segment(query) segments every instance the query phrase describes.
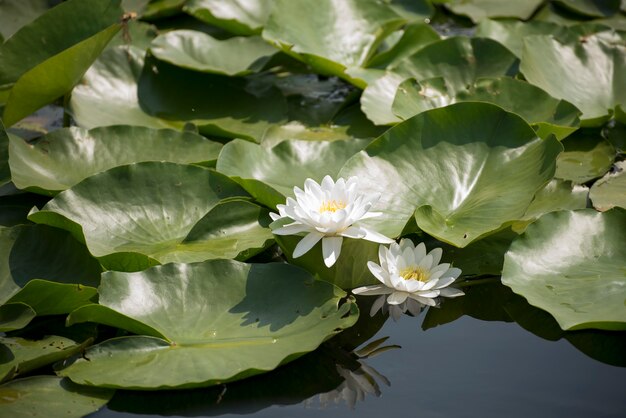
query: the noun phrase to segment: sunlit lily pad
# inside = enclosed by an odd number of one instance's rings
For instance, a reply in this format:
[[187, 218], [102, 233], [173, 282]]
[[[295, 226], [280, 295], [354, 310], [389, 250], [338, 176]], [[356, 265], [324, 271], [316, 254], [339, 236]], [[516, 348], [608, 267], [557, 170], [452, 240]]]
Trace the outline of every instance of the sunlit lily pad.
[[298, 2], [290, 0], [275, 0], [273, 4], [272, 12], [263, 32], [264, 38], [280, 47], [286, 52], [307, 63], [315, 70], [325, 74], [336, 75], [351, 80], [343, 70], [352, 67], [363, 67], [374, 53], [379, 43], [390, 33], [403, 25], [406, 21], [383, 2], [372, 0], [346, 0], [339, 2], [328, 0], [317, 0], [313, 2]]
[[[181, 244], [199, 221], [223, 199], [235, 197], [246, 197], [247, 193], [226, 176], [201, 167], [161, 162], [146, 162], [113, 168], [88, 178], [71, 188], [59, 194], [38, 212], [31, 214], [30, 219], [38, 223], [52, 224], [68, 229], [79, 236], [83, 235], [88, 248], [94, 256], [101, 257], [117, 253], [138, 253], [165, 262], [175, 258], [177, 253], [182, 250]], [[228, 250], [234, 250], [235, 243], [229, 242]], [[209, 248], [214, 252], [220, 249], [219, 245], [215, 248]], [[244, 218], [239, 222], [250, 222]]]
[[269, 16], [273, 3], [266, 0], [189, 0], [184, 8], [185, 11], [198, 19], [208, 23], [225, 29], [235, 34], [248, 35], [260, 33]]
[[486, 103], [459, 103], [447, 107], [424, 112], [392, 128], [348, 161], [339, 174], [344, 177], [356, 175], [366, 191], [382, 196], [372, 210], [382, 211], [383, 215], [364, 222], [382, 234], [392, 237], [397, 237], [414, 214], [420, 229], [439, 239], [462, 248], [481, 236], [499, 229], [503, 224], [521, 218], [536, 192], [548, 182], [554, 174], [556, 157], [563, 147], [553, 138], [539, 140], [532, 129], [518, 116]]
[[96, 127], [122, 124], [135, 125], [156, 128], [163, 128], [182, 127], [184, 123], [175, 121], [168, 121], [152, 116], [143, 111], [139, 105], [137, 93], [137, 83], [144, 64], [144, 50], [133, 46], [119, 46], [105, 50], [86, 73], [80, 83], [73, 89], [69, 107], [71, 113], [79, 126], [90, 129]]
[[522, 58], [523, 46], [523, 39], [528, 36], [537, 35], [548, 35], [557, 36], [567, 31], [566, 27], [553, 22], [536, 21], [524, 22], [517, 20], [497, 20], [485, 19], [477, 26], [475, 36], [493, 39], [505, 46], [519, 58]]
[[520, 69], [529, 82], [540, 87], [554, 97], [564, 99], [572, 103], [583, 112], [582, 119], [583, 126], [595, 126], [600, 125], [610, 118], [616, 106], [626, 106], [626, 42], [616, 36], [612, 37], [602, 33], [574, 39], [567, 42], [561, 42], [550, 36], [532, 36], [524, 39], [524, 46]]
[[616, 206], [626, 208], [626, 161], [615, 162], [615, 170], [606, 174], [605, 176], [594, 183], [590, 191], [590, 197], [595, 208], [603, 212]]
[[616, 156], [616, 151], [612, 144], [603, 138], [597, 130], [582, 130], [575, 133], [571, 136], [563, 140], [564, 152], [560, 154], [557, 160], [557, 166], [555, 177], [566, 180], [570, 180], [576, 183], [581, 184], [593, 179], [603, 176], [610, 168]]
[[508, 1], [492, 0], [451, 0], [443, 2], [445, 7], [457, 14], [468, 16], [475, 22], [479, 22], [486, 18], [501, 18], [510, 17], [525, 20], [531, 17], [534, 12], [543, 2], [543, 0], [520, 0], [512, 2]]
[[518, 60], [512, 53], [500, 44], [490, 39], [461, 37], [454, 37], [430, 43], [392, 66], [390, 71], [383, 76], [369, 83], [363, 94], [361, 101], [363, 110], [371, 120], [378, 124], [398, 123], [401, 119], [393, 112], [392, 107], [398, 88], [404, 80], [411, 78], [421, 81], [437, 77], [445, 80], [446, 89], [453, 95], [465, 90], [479, 78], [486, 77], [495, 77], [515, 74]]
[[505, 258], [502, 281], [517, 293], [523, 296], [533, 305], [541, 308], [552, 314], [564, 330], [595, 328], [611, 330], [626, 330], [626, 274], [624, 270], [626, 227], [626, 211], [618, 208], [600, 214], [592, 209], [556, 212], [544, 216], [529, 227], [524, 234], [514, 241]]
[[39, 340], [29, 340], [17, 337], [13, 338], [5, 337], [0, 337], [0, 382], [12, 379], [17, 375], [24, 374], [30, 371], [66, 358], [79, 352], [84, 346], [70, 339], [58, 336], [48, 336]]
[[358, 315], [356, 304], [349, 299], [339, 306], [340, 300], [346, 293], [327, 283], [314, 280], [312, 276], [299, 268], [283, 264], [247, 264], [222, 259], [194, 264], [168, 264], [137, 273], [105, 273], [102, 280], [100, 304], [152, 326], [168, 339], [142, 336], [115, 338], [89, 348], [82, 358], [77, 358], [59, 373], [83, 384], [112, 387], [163, 389], [177, 387], [200, 387], [239, 379], [273, 369], [315, 348], [327, 338], [354, 324]]
[[529, 123], [535, 126], [539, 136], [544, 138], [550, 135], [555, 135], [559, 141], [578, 129], [580, 112], [576, 107], [563, 100], [555, 99], [539, 88], [523, 81], [508, 77], [499, 78], [482, 78], [458, 92], [449, 92], [444, 79], [437, 78], [423, 81], [419, 83], [414, 80], [407, 80], [399, 86], [393, 105], [393, 112], [402, 119], [406, 119], [428, 109], [444, 106], [453, 103], [465, 101], [473, 101], [494, 103], [506, 110], [521, 116]]
[[0, 415], [15, 418], [49, 417], [54, 416], [72, 418], [80, 418], [98, 410], [110, 400], [114, 391], [109, 389], [88, 387], [77, 385], [68, 380], [53, 376], [35, 376], [26, 378], [15, 380], [0, 386]]
[[257, 145], [243, 140], [234, 140], [225, 145], [218, 159], [217, 170], [232, 177], [260, 202], [270, 207], [280, 203], [285, 203], [285, 196], [292, 196], [294, 186], [302, 188], [306, 179], [311, 178], [319, 182], [326, 174], [335, 177], [343, 165], [348, 159], [366, 146], [371, 141], [356, 139], [325, 141], [288, 140], [281, 142], [274, 146]]
[[10, 146], [10, 162], [13, 182], [19, 189], [28, 189], [50, 194], [67, 189], [93, 174], [118, 166], [144, 161], [167, 161], [179, 163], [205, 163], [216, 160], [222, 144], [210, 141], [196, 134], [163, 129], [159, 130], [135, 126], [113, 126], [87, 130], [79, 128], [69, 128], [56, 130], [30, 144], [17, 137], [11, 137]]
[[400, 36], [398, 40], [389, 48], [376, 54], [368, 63], [369, 67], [385, 68], [395, 64], [408, 56], [412, 55], [425, 46], [441, 39], [439, 35], [430, 25], [423, 23], [414, 23], [405, 26], [403, 29], [399, 30]]
[[162, 61], [166, 61], [178, 66], [198, 71], [235, 76], [243, 75], [259, 71], [278, 50], [271, 46], [259, 37], [236, 37], [223, 40], [218, 40], [203, 32], [187, 30], [175, 30], [159, 36], [153, 42], [150, 48], [151, 53]]

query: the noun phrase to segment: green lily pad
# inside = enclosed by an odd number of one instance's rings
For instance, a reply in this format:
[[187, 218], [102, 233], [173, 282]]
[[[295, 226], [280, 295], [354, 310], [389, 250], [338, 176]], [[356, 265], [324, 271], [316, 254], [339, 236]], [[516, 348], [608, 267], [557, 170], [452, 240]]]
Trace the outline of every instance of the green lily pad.
[[595, 182], [591, 188], [590, 193], [590, 198], [595, 208], [601, 211], [605, 211], [617, 206], [626, 208], [626, 161], [615, 162], [615, 171], [607, 173], [604, 177]]
[[3, 123], [0, 118], [0, 186], [7, 184], [11, 181], [11, 174], [9, 164], [9, 153], [8, 149], [9, 145], [9, 138], [6, 131]]
[[153, 55], [159, 59], [173, 64], [177, 66], [197, 71], [234, 76], [240, 76], [260, 71], [273, 55], [278, 51], [259, 37], [235, 37], [224, 40], [218, 40], [203, 32], [187, 30], [175, 30], [159, 36], [153, 41], [150, 50]]
[[264, 0], [189, 0], [184, 8], [185, 11], [200, 20], [222, 28], [233, 33], [243, 35], [251, 35], [260, 33], [268, 18], [272, 7], [272, 3]]
[[326, 174], [335, 177], [345, 162], [368, 144], [369, 140], [352, 139], [344, 141], [340, 140], [331, 142], [325, 141], [286, 140], [273, 146], [258, 145], [242, 140], [235, 140], [228, 143], [224, 146], [218, 159], [216, 167], [218, 171], [230, 176], [240, 184], [258, 201], [273, 209], [277, 204], [284, 203], [287, 196], [292, 196], [294, 186], [302, 188], [305, 180], [311, 178], [319, 183]]
[[68, 380], [53, 376], [35, 376], [12, 381], [0, 386], [0, 415], [16, 418], [24, 418], [61, 416], [69, 418], [80, 418], [98, 410], [110, 400], [114, 392], [109, 389], [88, 387], [77, 385]]
[[[200, 220], [223, 199], [235, 197], [246, 197], [247, 193], [226, 176], [211, 170], [196, 166], [162, 162], [145, 162], [114, 168], [90, 177], [71, 188], [59, 194], [40, 211], [30, 215], [30, 219], [38, 223], [58, 225], [78, 235], [83, 235], [88, 248], [94, 256], [101, 257], [117, 253], [139, 253], [165, 263], [181, 251], [181, 245], [196, 223]], [[238, 222], [250, 222], [247, 218]], [[230, 246], [225, 250], [234, 250]]]
[[[287, 117], [287, 103], [278, 89], [261, 80], [251, 79], [204, 73], [189, 70], [149, 57], [146, 61], [138, 83], [138, 93], [139, 101], [144, 111], [157, 117], [182, 122], [191, 122], [197, 125], [201, 133], [232, 138], [236, 137], [259, 141], [266, 129], [273, 124], [285, 122]], [[254, 85], [258, 81], [260, 85]]]
[[[10, 38], [16, 31], [48, 10], [49, 5], [47, 0], [25, 0], [17, 2], [4, 2], [0, 3], [0, 36], [5, 39]], [[0, 38], [0, 44], [2, 43]]]
[[569, 101], [582, 111], [581, 122], [583, 126], [599, 126], [610, 118], [616, 106], [626, 106], [626, 43], [620, 38], [610, 37], [605, 32], [562, 42], [550, 36], [531, 36], [524, 39], [524, 45], [520, 69], [529, 82], [540, 87], [554, 97]]
[[428, 18], [432, 17], [435, 11], [433, 5], [427, 0], [384, 0], [396, 13], [410, 22], [428, 22]]
[[367, 266], [367, 261], [377, 261], [380, 244], [364, 240], [344, 239], [341, 251], [341, 256], [331, 268], [327, 267], [319, 260], [323, 260], [321, 245], [317, 245], [304, 255], [295, 259], [291, 257], [297, 244], [301, 240], [302, 236], [275, 236], [276, 239], [289, 263], [304, 268], [319, 279], [333, 284], [345, 290], [350, 290], [358, 287], [380, 283], [371, 273]]
[[493, 39], [505, 46], [519, 58], [522, 58], [523, 48], [523, 41], [525, 37], [535, 35], [551, 35], [557, 37], [567, 31], [566, 27], [553, 22], [536, 21], [524, 22], [517, 20], [497, 20], [485, 19], [477, 26], [475, 36]]
[[87, 344], [79, 344], [70, 339], [58, 336], [48, 336], [40, 340], [28, 340], [18, 337], [14, 338], [0, 337], [0, 382], [6, 381], [11, 379], [18, 375], [22, 375], [28, 372], [64, 359], [79, 352]]
[[560, 140], [566, 137], [578, 129], [580, 112], [575, 106], [563, 100], [555, 99], [539, 88], [523, 81], [507, 77], [482, 78], [455, 94], [449, 92], [443, 79], [439, 78], [422, 81], [408, 80], [400, 84], [394, 100], [392, 110], [400, 118], [404, 120], [426, 110], [458, 102], [469, 101], [486, 102], [495, 104], [506, 110], [519, 115], [536, 128], [537, 134], [543, 138], [553, 135]]
[[361, 101], [363, 110], [367, 115], [369, 119], [378, 124], [385, 124], [396, 123], [402, 121], [392, 110], [394, 99], [401, 83], [410, 78], [414, 78], [419, 81], [439, 77], [445, 79], [446, 87], [452, 95], [465, 90], [479, 78], [512, 75], [516, 72], [517, 58], [503, 46], [493, 40], [480, 38], [454, 37], [430, 43], [413, 54], [394, 64], [386, 74], [369, 83], [363, 94]]
[[0, 257], [2, 261], [0, 269], [0, 287], [1, 291], [0, 303], [25, 303], [31, 307], [40, 315], [67, 313], [77, 307], [90, 302], [96, 295], [95, 288], [98, 284], [101, 270], [100, 265], [89, 253], [86, 248], [74, 239], [68, 232], [42, 225], [25, 225], [0, 229]]
[[504, 224], [521, 218], [536, 192], [553, 177], [556, 157], [563, 148], [554, 138], [538, 139], [533, 130], [518, 116], [488, 103], [459, 103], [444, 108], [427, 111], [395, 126], [349, 160], [339, 174], [344, 177], [357, 176], [366, 192], [382, 196], [371, 210], [384, 212], [381, 216], [363, 221], [376, 231], [390, 237], [398, 236], [413, 215], [421, 229], [440, 240], [462, 248], [483, 235], [499, 230]]
[[600, 136], [600, 133], [596, 130], [582, 130], [575, 133], [571, 136], [563, 140], [564, 152], [560, 154], [557, 160], [557, 166], [555, 177], [566, 180], [570, 180], [576, 183], [581, 184], [593, 179], [603, 176], [610, 168], [616, 156], [616, 151], [612, 144]]
[[620, 12], [621, 0], [555, 0], [556, 3], [574, 12], [591, 17], [608, 17]]
[[85, 74], [82, 80], [73, 90], [68, 109], [79, 126], [89, 129], [96, 127], [122, 124], [143, 126], [154, 128], [182, 128], [183, 122], [168, 121], [152, 116], [143, 111], [139, 104], [137, 93], [137, 83], [143, 67], [145, 51], [134, 46], [119, 46], [106, 49]]
[[182, 11], [186, 0], [150, 0], [143, 11], [142, 10], [141, 17], [144, 19], [152, 20], [164, 18], [177, 15]]
[[443, 2], [444, 6], [456, 14], [467, 16], [477, 23], [486, 18], [516, 18], [525, 20], [531, 17], [535, 11], [543, 2], [543, 0], [520, 0], [513, 2], [505, 2], [498, 0], [451, 0]]
[[36, 313], [29, 305], [22, 303], [11, 303], [0, 306], [0, 332], [8, 332], [24, 328], [27, 325], [36, 317]]
[[[69, 0], [47, 11], [34, 20], [24, 26], [0, 46], [0, 86], [13, 85], [22, 75], [51, 58], [81, 43], [118, 22], [124, 12], [120, 7], [120, 0]], [[26, 5], [24, 1], [7, 3]]]
[[316, 348], [325, 340], [356, 322], [358, 310], [353, 300], [349, 299], [339, 306], [345, 293], [330, 284], [315, 280], [303, 270], [286, 264], [247, 264], [226, 260], [214, 260], [195, 264], [171, 264], [155, 267], [140, 273], [104, 273], [100, 290], [100, 304], [151, 326], [162, 333], [167, 339], [139, 336], [116, 338], [91, 347], [80, 358], [57, 372], [78, 382], [97, 386], [154, 389], [207, 386], [239, 379], [270, 370]]
[[562, 329], [567, 330], [594, 328], [610, 330], [626, 330], [626, 290], [626, 275], [623, 262], [626, 257], [624, 244], [626, 227], [626, 210], [616, 208], [607, 212], [599, 213], [591, 209], [556, 212], [545, 215], [529, 227], [524, 234], [514, 241], [505, 258], [502, 282], [527, 299], [529, 303], [547, 311], [555, 317]]
[[368, 67], [386, 68], [397, 63], [403, 59], [415, 53], [427, 45], [440, 40], [441, 38], [437, 32], [430, 26], [424, 23], [413, 23], [406, 25], [400, 32], [400, 38], [387, 50], [377, 53], [368, 63]]
[[18, 188], [51, 194], [70, 188], [89, 176], [114, 167], [142, 161], [167, 161], [179, 163], [204, 163], [215, 161], [221, 148], [221, 144], [210, 141], [196, 134], [163, 129], [159, 130], [135, 126], [113, 126], [93, 129], [89, 131], [81, 128], [70, 128], [60, 129], [42, 137], [35, 143], [28, 143], [17, 137], [12, 137], [10, 141], [10, 162], [13, 182]]
[[[318, 0], [314, 2], [298, 2], [290, 0], [274, 0], [272, 12], [263, 32], [263, 37], [281, 48], [287, 53], [308, 64], [316, 71], [325, 74], [336, 75], [354, 83], [355, 81], [343, 71], [351, 67], [364, 67], [369, 59], [375, 52], [377, 47], [386, 36], [404, 24], [405, 20], [397, 14], [385, 3], [373, 0], [346, 0], [339, 2], [328, 0]], [[356, 82], [357, 86], [363, 87], [362, 83]]]

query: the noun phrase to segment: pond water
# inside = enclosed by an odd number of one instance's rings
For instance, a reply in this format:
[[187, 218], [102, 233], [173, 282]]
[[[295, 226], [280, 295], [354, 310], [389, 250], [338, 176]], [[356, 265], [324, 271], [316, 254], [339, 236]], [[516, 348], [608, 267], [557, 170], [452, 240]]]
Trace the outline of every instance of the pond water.
[[[312, 381], [327, 365], [315, 352], [282, 369], [292, 368], [292, 372], [277, 376], [275, 372], [215, 389], [147, 394], [118, 392], [108, 406], [90, 416], [101, 418], [164, 416], [219, 416], [228, 417], [248, 414], [258, 417], [379, 417], [394, 414], [425, 417], [470, 417], [477, 416], [538, 417], [618, 417], [626, 414], [626, 396], [623, 383], [626, 377], [626, 369], [602, 363], [585, 355], [565, 340], [549, 341], [532, 334], [514, 323], [479, 320], [466, 315], [451, 323], [423, 331], [421, 326], [425, 312], [418, 317], [403, 316], [396, 322], [389, 319], [370, 341], [388, 337], [384, 344], [401, 346], [362, 360], [371, 375], [381, 374], [373, 378], [380, 390], [379, 396], [369, 392], [351, 407], [351, 401], [357, 392], [343, 390], [343, 398], [337, 391], [300, 400], [300, 396], [315, 390], [316, 383], [322, 389], [329, 383], [324, 380]], [[626, 347], [622, 344], [614, 348], [624, 356]]]

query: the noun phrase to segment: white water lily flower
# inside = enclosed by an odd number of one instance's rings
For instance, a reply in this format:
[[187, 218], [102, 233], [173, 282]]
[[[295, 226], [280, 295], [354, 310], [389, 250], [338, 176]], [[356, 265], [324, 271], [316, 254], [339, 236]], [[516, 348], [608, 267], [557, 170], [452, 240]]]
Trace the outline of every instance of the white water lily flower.
[[[449, 263], [439, 264], [442, 254], [441, 248], [434, 249], [427, 254], [425, 245], [421, 243], [416, 246], [408, 239], [403, 239], [398, 243], [391, 244], [389, 248], [381, 245], [379, 249], [379, 255], [380, 265], [373, 262], [368, 262], [368, 268], [382, 284], [359, 287], [353, 290], [353, 294], [368, 295], [387, 295], [386, 302], [390, 305], [400, 305], [410, 298], [424, 305], [435, 306], [437, 297], [456, 297], [464, 295], [461, 290], [449, 287], [460, 275], [461, 270], [457, 268], [451, 268]], [[380, 302], [375, 305], [379, 310], [382, 306]]]
[[304, 182], [304, 191], [294, 186], [295, 199], [288, 197], [285, 205], [277, 205], [278, 214], [272, 213], [270, 215], [274, 221], [285, 219], [294, 221], [272, 231], [277, 235], [290, 235], [305, 232], [309, 233], [297, 244], [293, 254], [294, 258], [300, 257], [311, 249], [321, 239], [324, 262], [327, 267], [331, 267], [336, 261], [340, 254], [343, 237], [350, 238], [363, 239], [380, 243], [392, 243], [392, 240], [376, 232], [355, 224], [361, 220], [379, 216], [381, 212], [369, 212], [370, 209], [377, 199], [369, 198], [358, 191], [358, 182], [356, 177], [351, 177], [346, 181], [341, 178], [334, 182], [330, 176], [325, 176], [320, 184], [309, 178]]

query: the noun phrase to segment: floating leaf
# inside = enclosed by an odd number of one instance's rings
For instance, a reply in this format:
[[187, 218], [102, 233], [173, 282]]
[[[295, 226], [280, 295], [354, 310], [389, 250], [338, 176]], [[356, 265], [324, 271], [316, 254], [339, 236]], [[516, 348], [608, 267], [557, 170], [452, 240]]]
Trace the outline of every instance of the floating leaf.
[[621, 2], [620, 0], [555, 0], [556, 3], [574, 12], [591, 17], [607, 17], [619, 13]]
[[537, 21], [523, 22], [516, 20], [495, 20], [485, 19], [477, 26], [475, 36], [493, 39], [505, 46], [519, 58], [522, 57], [524, 38], [528, 36], [537, 35], [550, 35], [558, 37], [567, 31], [567, 27], [551, 22]]
[[427, 111], [395, 126], [349, 160], [340, 172], [342, 177], [357, 176], [366, 192], [381, 195], [380, 201], [371, 210], [384, 212], [381, 216], [364, 222], [382, 234], [392, 237], [398, 236], [414, 213], [418, 227], [440, 240], [463, 247], [485, 234], [495, 231], [508, 222], [521, 218], [536, 192], [552, 178], [555, 167], [555, 160], [562, 147], [554, 138], [539, 140], [529, 126], [518, 116], [486, 103], [459, 103], [444, 108]]
[[268, 18], [272, 7], [272, 3], [264, 0], [189, 0], [184, 9], [188, 13], [200, 20], [227, 30], [235, 34], [246, 35], [259, 34]]
[[150, 48], [151, 53], [160, 60], [168, 62], [177, 66], [197, 71], [234, 76], [240, 76], [260, 71], [273, 55], [278, 51], [259, 37], [235, 37], [224, 40], [218, 40], [203, 32], [187, 30], [175, 30], [159, 36], [153, 42]]
[[85, 74], [81, 82], [73, 89], [70, 104], [70, 112], [79, 126], [89, 129], [96, 127], [122, 124], [135, 125], [156, 128], [182, 128], [183, 122], [168, 121], [149, 115], [140, 108], [137, 93], [137, 83], [144, 64], [144, 51], [134, 46], [123, 47], [119, 46], [105, 50]]
[[393, 112], [402, 119], [406, 119], [426, 110], [458, 102], [469, 101], [486, 102], [495, 104], [510, 112], [518, 114], [531, 124], [536, 126], [537, 134], [543, 138], [553, 135], [560, 140], [566, 137], [578, 129], [580, 112], [577, 108], [566, 101], [555, 99], [539, 88], [523, 81], [507, 77], [498, 78], [482, 78], [457, 93], [449, 92], [445, 84], [445, 80], [438, 78], [423, 81], [419, 83], [414, 80], [408, 80], [399, 85], [393, 104]]
[[100, 303], [155, 328], [170, 341], [154, 337], [134, 336], [113, 339], [89, 348], [84, 355], [87, 360], [78, 358], [58, 373], [78, 382], [99, 386], [153, 389], [206, 386], [239, 379], [270, 370], [318, 347], [321, 342], [352, 324], [357, 320], [358, 310], [354, 301], [349, 299], [339, 307], [340, 300], [346, 294], [330, 284], [315, 280], [303, 270], [286, 264], [245, 264], [224, 259], [194, 264], [171, 264], [155, 267], [140, 273], [105, 273], [102, 280]]
[[449, 9], [454, 13], [470, 17], [475, 22], [479, 22], [484, 19], [489, 18], [505, 18], [507, 17], [525, 20], [531, 17], [535, 11], [543, 2], [543, 0], [520, 0], [513, 2], [503, 2], [499, 0], [450, 0], [444, 2], [444, 6]]
[[287, 110], [285, 99], [276, 88], [261, 81], [262, 86], [254, 86], [255, 79], [236, 78], [222, 75], [202, 73], [181, 68], [154, 58], [148, 58], [145, 63], [138, 85], [138, 94], [142, 108], [148, 113], [158, 117], [172, 120], [194, 122], [199, 128], [200, 132], [225, 137], [238, 137], [259, 141], [266, 129], [273, 124], [286, 122]]
[[626, 45], [623, 40], [600, 33], [566, 42], [562, 42], [550, 36], [533, 36], [525, 38], [520, 70], [528, 81], [540, 87], [554, 97], [564, 99], [572, 103], [582, 111], [581, 121], [583, 126], [599, 126], [610, 118], [616, 106], [626, 104]]
[[384, 0], [397, 14], [411, 22], [415, 21], [420, 22], [428, 22], [430, 17], [434, 14], [434, 6], [427, 0]]
[[[48, 0], [23, 0], [18, 2], [14, 1], [3, 1], [0, 5], [0, 36], [6, 39], [10, 38], [16, 31], [42, 14], [49, 8]], [[3, 42], [0, 38], [0, 44]]]
[[[343, 72], [347, 67], [364, 67], [368, 60], [375, 52], [376, 48], [386, 36], [403, 25], [406, 22], [384, 3], [373, 0], [346, 0], [339, 2], [328, 0], [308, 1], [274, 0], [272, 12], [263, 32], [264, 38], [280, 47], [286, 52], [310, 65], [313, 69], [322, 73], [336, 75], [352, 82], [356, 81]], [[363, 85], [357, 81], [357, 85]]]
[[601, 137], [597, 130], [582, 130], [563, 140], [564, 152], [560, 154], [557, 160], [557, 166], [555, 177], [566, 180], [570, 180], [576, 183], [581, 184], [605, 174], [610, 168], [616, 156], [616, 150], [608, 141]]
[[626, 161], [615, 162], [615, 171], [607, 173], [604, 177], [595, 182], [591, 188], [590, 193], [590, 197], [595, 208], [601, 211], [605, 211], [617, 206], [626, 208]]
[[89, 176], [114, 167], [142, 161], [167, 161], [179, 163], [204, 163], [216, 160], [222, 146], [196, 134], [169, 130], [158, 130], [135, 126], [113, 126], [87, 130], [75, 127], [57, 130], [41, 138], [32, 145], [16, 137], [12, 137], [10, 144], [10, 161], [13, 183], [19, 188], [53, 194], [71, 187]]
[[74, 341], [60, 336], [48, 336], [39, 340], [27, 340], [19, 337], [15, 338], [0, 337], [0, 382], [6, 381], [11, 379], [18, 375], [23, 374], [41, 367], [64, 359], [72, 355], [77, 353], [84, 348], [84, 344], [78, 344]]
[[616, 208], [603, 214], [590, 209], [556, 212], [545, 215], [530, 226], [522, 236], [514, 241], [505, 258], [502, 282], [527, 299], [529, 303], [547, 311], [555, 317], [562, 329], [567, 330], [590, 328], [613, 330], [626, 330], [626, 306], [624, 302], [626, 295], [626, 278], [623, 261], [626, 257], [624, 244], [626, 227], [626, 211]]
[[[198, 222], [223, 199], [234, 197], [247, 197], [246, 193], [228, 177], [202, 167], [161, 162], [145, 162], [114, 168], [88, 178], [71, 188], [59, 194], [38, 212], [31, 214], [30, 219], [38, 223], [55, 224], [79, 234], [81, 229], [90, 252], [98, 258], [120, 252], [138, 253], [165, 262], [176, 256], [183, 241]], [[70, 225], [59, 225], [58, 222], [70, 222]]]
[[368, 67], [373, 67], [384, 68], [397, 63], [403, 59], [415, 53], [427, 45], [441, 39], [438, 33], [430, 26], [424, 23], [414, 23], [405, 26], [400, 32], [400, 38], [388, 49], [375, 55], [368, 63]]
[[294, 186], [302, 188], [306, 179], [311, 178], [319, 183], [326, 174], [335, 177], [343, 165], [348, 159], [366, 146], [369, 140], [352, 139], [343, 141], [319, 141], [289, 140], [281, 142], [272, 147], [254, 144], [243, 140], [234, 140], [225, 145], [218, 159], [217, 170], [232, 177], [239, 183], [258, 201], [272, 208], [277, 204], [284, 203], [286, 196], [293, 196], [293, 190]]
[[9, 153], [8, 149], [9, 145], [9, 138], [6, 131], [3, 123], [0, 118], [0, 186], [7, 184], [11, 181], [11, 174], [9, 164]]
[[23, 303], [10, 303], [0, 306], [0, 332], [7, 332], [17, 330], [23, 328], [31, 322], [31, 320], [35, 318], [37, 314], [31, 307]]
[[113, 391], [108, 389], [88, 387], [77, 385], [68, 380], [53, 376], [35, 376], [26, 378], [15, 380], [0, 386], [0, 415], [16, 418], [24, 418], [58, 416], [70, 418], [78, 418], [88, 415], [104, 406], [112, 397]]

